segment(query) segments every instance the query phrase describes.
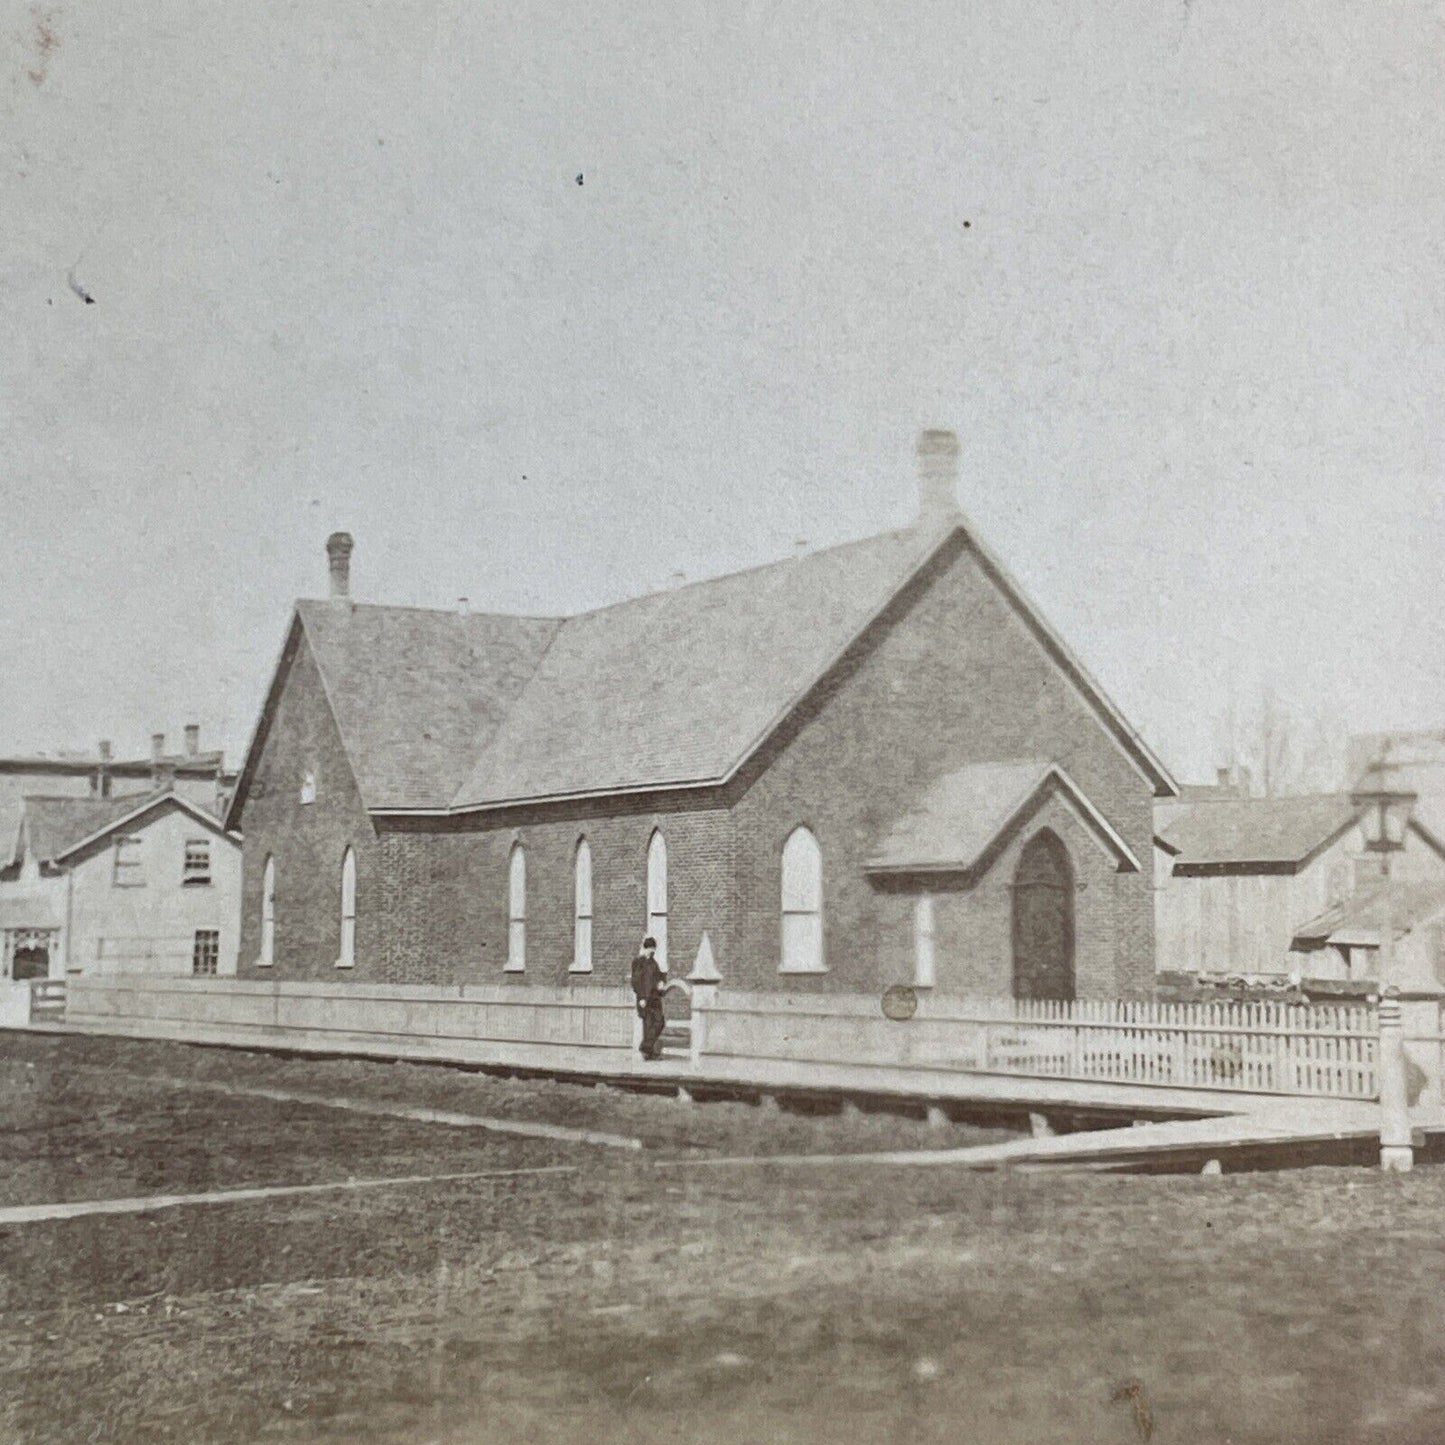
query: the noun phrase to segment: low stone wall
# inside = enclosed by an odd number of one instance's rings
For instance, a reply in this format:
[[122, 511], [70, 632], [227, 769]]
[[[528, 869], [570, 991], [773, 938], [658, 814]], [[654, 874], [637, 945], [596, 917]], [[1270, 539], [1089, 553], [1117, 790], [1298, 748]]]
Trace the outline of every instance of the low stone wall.
[[612, 1072], [631, 1061], [635, 1015], [632, 997], [626, 989], [467, 985], [455, 987], [129, 976], [75, 976], [69, 981], [65, 1026], [85, 1032], [391, 1057], [443, 1059], [513, 1067]]

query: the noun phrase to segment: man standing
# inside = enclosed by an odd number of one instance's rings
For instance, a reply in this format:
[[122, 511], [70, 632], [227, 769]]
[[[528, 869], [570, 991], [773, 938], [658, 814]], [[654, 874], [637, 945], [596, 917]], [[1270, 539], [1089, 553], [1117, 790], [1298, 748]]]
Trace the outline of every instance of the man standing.
[[655, 1060], [661, 1057], [660, 1039], [665, 1025], [663, 1009], [663, 986], [667, 975], [656, 959], [656, 939], [650, 936], [644, 938], [641, 951], [631, 965], [631, 984], [637, 1000], [637, 1011], [642, 1020], [642, 1036], [640, 1051], [644, 1059]]

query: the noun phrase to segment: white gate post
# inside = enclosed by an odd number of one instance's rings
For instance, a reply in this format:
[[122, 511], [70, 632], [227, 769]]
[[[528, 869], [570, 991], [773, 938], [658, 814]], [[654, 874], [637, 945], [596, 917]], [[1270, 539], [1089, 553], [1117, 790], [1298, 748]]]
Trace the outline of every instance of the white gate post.
[[708, 932], [704, 930], [693, 966], [686, 981], [691, 985], [691, 1018], [689, 1034], [690, 1066], [695, 1069], [699, 1068], [706, 1046], [707, 1010], [715, 1000], [721, 976], [717, 968]]
[[1401, 1004], [1397, 989], [1390, 987], [1381, 992], [1378, 1008], [1379, 1048], [1379, 1090], [1381, 1114], [1380, 1135], [1380, 1162], [1382, 1170], [1407, 1173], [1413, 1166], [1413, 1146], [1409, 1120]]

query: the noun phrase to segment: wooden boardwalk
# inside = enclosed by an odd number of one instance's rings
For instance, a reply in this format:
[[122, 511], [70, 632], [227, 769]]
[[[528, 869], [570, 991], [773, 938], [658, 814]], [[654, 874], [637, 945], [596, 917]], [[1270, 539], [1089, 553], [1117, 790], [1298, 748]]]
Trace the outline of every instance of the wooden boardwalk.
[[[1197, 1170], [1214, 1160], [1225, 1166], [1246, 1163], [1251, 1167], [1281, 1167], [1287, 1163], [1339, 1162], [1352, 1153], [1370, 1158], [1378, 1145], [1380, 1121], [1377, 1105], [1344, 1101], [1291, 1101], [1220, 1117], [1176, 1120], [952, 1149], [887, 1151], [859, 1154], [773, 1156], [765, 1159], [749, 1156], [674, 1162], [674, 1167], [839, 1166], [952, 1166], [991, 1170], [1009, 1168], [1132, 1172]], [[1423, 1119], [1425, 1134], [1445, 1134], [1445, 1113]]]

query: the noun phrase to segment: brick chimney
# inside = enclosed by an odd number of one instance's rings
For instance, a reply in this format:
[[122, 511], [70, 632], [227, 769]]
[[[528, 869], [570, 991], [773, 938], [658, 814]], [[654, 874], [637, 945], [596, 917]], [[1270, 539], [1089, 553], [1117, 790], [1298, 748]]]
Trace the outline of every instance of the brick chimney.
[[354, 546], [353, 538], [347, 532], [336, 532], [329, 536], [326, 543], [329, 570], [330, 596], [333, 600], [344, 601], [350, 599], [350, 559]]
[[176, 771], [174, 760], [165, 758], [165, 734], [157, 732], [152, 735], [151, 779], [153, 788], [160, 791], [168, 790], [174, 788]]
[[98, 766], [92, 780], [92, 791], [104, 797], [110, 796], [110, 781], [109, 766], [112, 760], [112, 744], [110, 740], [100, 740], [97, 746]]
[[918, 525], [928, 528], [955, 519], [959, 513], [956, 495], [959, 472], [959, 443], [955, 433], [948, 430], [928, 429], [919, 434], [916, 449], [920, 503]]
[[199, 755], [200, 747], [200, 724], [190, 723], [185, 725], [184, 732], [184, 750], [187, 757], [193, 758]]

